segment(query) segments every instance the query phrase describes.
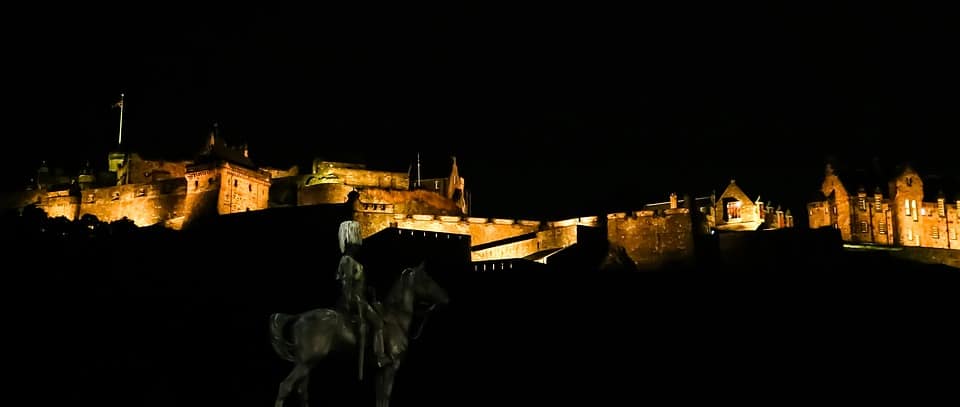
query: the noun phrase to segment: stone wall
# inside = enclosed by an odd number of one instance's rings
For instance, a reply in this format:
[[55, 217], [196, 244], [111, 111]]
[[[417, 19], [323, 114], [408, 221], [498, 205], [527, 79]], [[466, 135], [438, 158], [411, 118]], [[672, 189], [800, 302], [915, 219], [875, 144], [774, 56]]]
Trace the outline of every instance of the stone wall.
[[353, 186], [374, 187], [379, 188], [405, 190], [409, 189], [409, 177], [407, 173], [370, 170], [363, 168], [344, 168], [337, 163], [327, 162], [316, 163], [313, 174], [304, 176], [304, 185], [314, 185], [320, 183], [335, 183]]
[[44, 210], [48, 217], [54, 218], [62, 216], [72, 221], [78, 218], [79, 207], [80, 201], [79, 197], [70, 195], [70, 190], [60, 190], [62, 191], [49, 192], [41, 198], [41, 203], [37, 206]]
[[689, 210], [685, 208], [664, 210], [664, 215], [655, 215], [653, 211], [642, 211], [630, 213], [621, 213], [608, 215], [607, 226], [607, 236], [610, 243], [624, 248], [628, 256], [641, 268], [651, 268], [673, 262], [691, 262], [694, 254], [692, 224]]
[[850, 215], [851, 210], [849, 193], [835, 174], [830, 174], [825, 177], [821, 187], [821, 191], [824, 196], [830, 197], [831, 193], [835, 195], [832, 201], [828, 200], [831, 212], [829, 216], [831, 217], [829, 225], [834, 226], [839, 230], [844, 241], [850, 241], [852, 236]]
[[185, 216], [184, 207], [186, 196], [186, 181], [181, 178], [146, 184], [130, 184], [112, 187], [89, 189], [82, 191], [79, 216], [90, 214], [96, 216], [100, 221], [109, 222], [119, 220], [125, 217], [131, 220], [138, 226], [147, 226]]
[[473, 246], [522, 235], [539, 230], [540, 222], [524, 220], [476, 218], [464, 218], [457, 216], [441, 216], [425, 214], [410, 215], [390, 213], [389, 211], [369, 210], [360, 210], [354, 216], [357, 221], [361, 223], [362, 235], [366, 237], [391, 226], [407, 229], [469, 235]]
[[[368, 187], [357, 187], [362, 203], [392, 204], [395, 213], [410, 214], [425, 214], [458, 216], [463, 215], [462, 210], [451, 200], [436, 192], [427, 190], [396, 190]], [[348, 193], [356, 189], [352, 186], [341, 184], [315, 184], [317, 185], [301, 186], [298, 194], [297, 205], [336, 204], [345, 203]]]
[[127, 173], [126, 183], [131, 184], [141, 184], [169, 179], [180, 179], [184, 178], [186, 171], [186, 166], [191, 162], [184, 161], [178, 162], [174, 161], [154, 160], [148, 160], [142, 159], [137, 153], [131, 153], [125, 167], [122, 171]]
[[522, 258], [544, 250], [566, 248], [578, 242], [578, 224], [559, 227], [540, 231], [528, 238], [504, 244], [478, 250], [472, 252], [472, 261], [498, 260], [516, 258]]
[[269, 174], [258, 171], [252, 171], [239, 167], [226, 164], [220, 169], [222, 181], [220, 185], [218, 208], [218, 214], [234, 213], [264, 209], [268, 207], [270, 184]]

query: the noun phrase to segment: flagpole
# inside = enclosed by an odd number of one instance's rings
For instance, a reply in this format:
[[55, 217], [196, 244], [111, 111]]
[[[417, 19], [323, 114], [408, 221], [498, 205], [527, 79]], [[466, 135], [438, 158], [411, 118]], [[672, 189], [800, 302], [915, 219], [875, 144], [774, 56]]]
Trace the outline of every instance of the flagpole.
[[124, 95], [125, 94], [121, 93], [120, 110], [119, 131], [118, 140], [118, 144], [119, 146], [122, 142], [122, 128], [124, 101]]

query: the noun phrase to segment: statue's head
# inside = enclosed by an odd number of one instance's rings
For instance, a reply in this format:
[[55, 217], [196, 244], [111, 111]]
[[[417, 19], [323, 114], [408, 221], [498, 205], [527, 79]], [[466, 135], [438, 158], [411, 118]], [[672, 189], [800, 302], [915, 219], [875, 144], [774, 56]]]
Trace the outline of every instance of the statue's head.
[[348, 249], [354, 248], [358, 248], [362, 245], [362, 241], [360, 223], [356, 221], [345, 221], [340, 224], [339, 231], [339, 245], [342, 253], [347, 253]]

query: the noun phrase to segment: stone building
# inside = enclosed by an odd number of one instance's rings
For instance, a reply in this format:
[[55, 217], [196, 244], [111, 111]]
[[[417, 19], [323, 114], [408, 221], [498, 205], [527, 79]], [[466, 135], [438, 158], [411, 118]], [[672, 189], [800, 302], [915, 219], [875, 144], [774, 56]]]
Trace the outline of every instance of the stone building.
[[960, 226], [960, 198], [956, 180], [931, 174], [923, 177], [909, 164], [903, 165], [893, 171], [894, 176], [888, 178], [879, 166], [869, 170], [861, 169], [839, 170], [832, 164], [828, 164], [821, 187], [814, 198], [807, 206], [810, 228], [830, 227], [839, 230], [844, 242], [893, 246], [912, 246], [960, 250], [957, 231]]

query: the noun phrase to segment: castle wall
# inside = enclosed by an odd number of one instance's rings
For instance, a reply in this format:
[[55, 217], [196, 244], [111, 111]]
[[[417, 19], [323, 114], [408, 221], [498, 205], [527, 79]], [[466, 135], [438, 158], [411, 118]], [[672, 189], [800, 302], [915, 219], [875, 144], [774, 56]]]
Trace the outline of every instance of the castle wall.
[[53, 218], [62, 216], [72, 221], [77, 219], [79, 208], [79, 197], [75, 196], [71, 196], [69, 190], [60, 190], [62, 191], [49, 192], [41, 198], [41, 203], [37, 206], [44, 210], [48, 217]]
[[685, 208], [667, 209], [662, 216], [655, 216], [653, 211], [641, 211], [630, 214], [622, 213], [608, 215], [607, 226], [608, 242], [623, 247], [630, 258], [641, 268], [655, 267], [670, 262], [684, 262], [692, 260], [693, 252], [693, 235], [692, 223], [689, 211]]
[[529, 238], [518, 241], [479, 250], [472, 252], [472, 261], [477, 261], [498, 260], [516, 258], [522, 258], [544, 250], [558, 249], [568, 247], [578, 242], [578, 225], [574, 224], [569, 226], [558, 227], [540, 231]]
[[314, 174], [304, 176], [304, 181], [305, 185], [314, 185], [320, 183], [337, 183], [352, 186], [375, 187], [380, 188], [405, 190], [409, 189], [409, 177], [407, 173], [380, 171], [357, 168], [344, 168], [339, 166], [335, 163], [325, 162], [320, 162], [314, 170]]
[[147, 226], [171, 220], [185, 215], [184, 208], [186, 197], [186, 184], [184, 179], [173, 179], [155, 183], [145, 184], [129, 184], [120, 186], [83, 190], [80, 198], [80, 216], [93, 215], [103, 222], [112, 222], [126, 217], [134, 222], [138, 226]]
[[169, 179], [181, 179], [185, 177], [187, 162], [182, 162], [158, 160], [145, 160], [135, 153], [131, 153], [127, 162], [127, 168], [124, 170], [128, 173], [127, 183], [132, 184], [140, 184]]
[[470, 218], [464, 218], [456, 216], [439, 216], [424, 214], [411, 215], [390, 213], [391, 209], [387, 206], [382, 209], [375, 204], [367, 204], [369, 208], [376, 205], [377, 209], [362, 209], [353, 216], [360, 223], [363, 237], [369, 236], [391, 226], [407, 229], [468, 235], [471, 236], [471, 245], [474, 246], [538, 231], [540, 223], [535, 221], [504, 219]]
[[[463, 214], [460, 208], [451, 200], [436, 192], [427, 190], [397, 190], [369, 187], [362, 187], [357, 189], [360, 194], [360, 201], [366, 203], [391, 204], [395, 213], [410, 214], [425, 214], [459, 216]], [[345, 202], [349, 193], [354, 190], [353, 186], [341, 184], [318, 184], [300, 187], [297, 201], [299, 205], [329, 204], [333, 203], [340, 204]]]

